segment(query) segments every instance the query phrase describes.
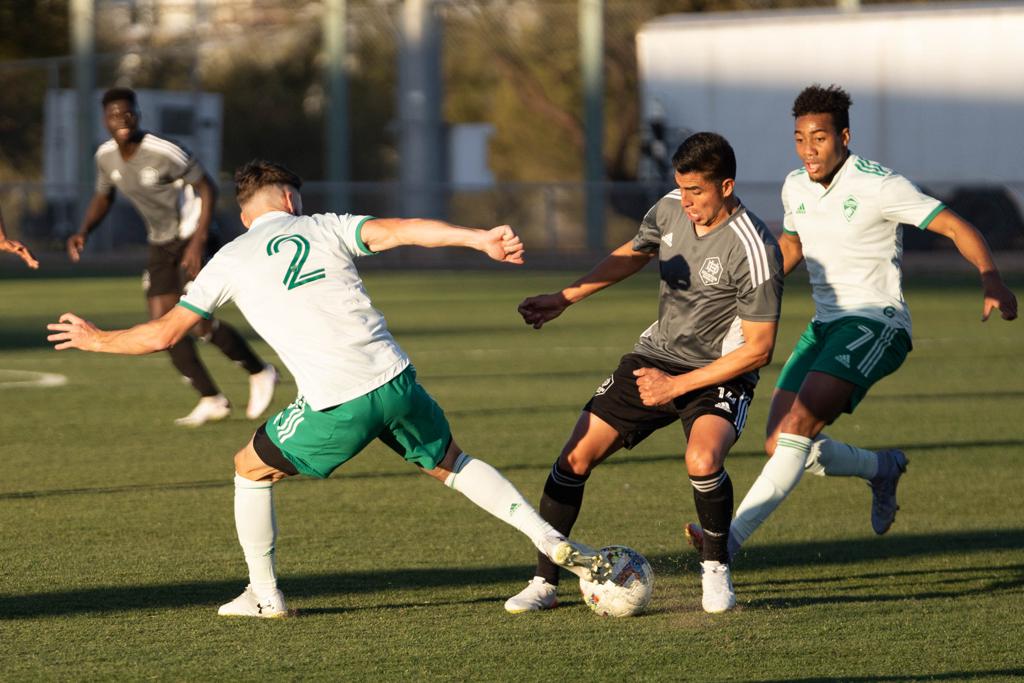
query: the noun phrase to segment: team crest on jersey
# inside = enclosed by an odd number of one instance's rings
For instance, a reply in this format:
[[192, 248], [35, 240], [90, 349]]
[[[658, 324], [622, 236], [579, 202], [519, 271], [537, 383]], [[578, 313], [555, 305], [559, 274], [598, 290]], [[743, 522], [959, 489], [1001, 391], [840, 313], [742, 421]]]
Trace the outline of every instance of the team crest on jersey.
[[156, 184], [159, 179], [159, 171], [152, 167], [147, 166], [139, 171], [139, 181], [142, 186], [151, 186]]
[[721, 278], [723, 270], [721, 260], [716, 256], [706, 258], [698, 273], [705, 285], [714, 285], [718, 284]]
[[115, 169], [110, 174], [112, 182], [116, 183], [121, 180], [122, 176], [119, 170]]
[[843, 201], [843, 212], [844, 216], [848, 222], [851, 221], [859, 206], [857, 199], [854, 196], [850, 195]]

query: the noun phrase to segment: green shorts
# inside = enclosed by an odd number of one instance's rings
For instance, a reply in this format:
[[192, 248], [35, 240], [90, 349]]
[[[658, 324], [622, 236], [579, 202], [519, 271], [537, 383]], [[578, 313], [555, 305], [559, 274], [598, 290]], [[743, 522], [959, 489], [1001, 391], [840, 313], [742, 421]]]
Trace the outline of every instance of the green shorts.
[[301, 474], [325, 479], [338, 467], [356, 455], [375, 439], [379, 438], [406, 460], [427, 469], [434, 469], [443, 458], [452, 438], [450, 428], [442, 409], [417, 382], [415, 370], [411, 365], [386, 384], [363, 396], [321, 411], [312, 410], [302, 397], [266, 422], [266, 432], [271, 441]]
[[872, 385], [899, 368], [912, 348], [911, 339], [905, 330], [872, 319], [850, 316], [827, 322], [812, 321], [805, 330], [782, 370], [776, 385], [778, 389], [798, 393], [806, 375], [813, 370], [848, 381], [856, 386], [845, 412], [852, 413]]

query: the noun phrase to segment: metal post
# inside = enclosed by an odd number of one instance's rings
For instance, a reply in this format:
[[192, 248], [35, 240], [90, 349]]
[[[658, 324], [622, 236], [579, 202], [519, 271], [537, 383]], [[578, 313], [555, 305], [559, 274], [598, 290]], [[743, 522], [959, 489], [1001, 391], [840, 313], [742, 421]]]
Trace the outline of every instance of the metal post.
[[341, 212], [350, 210], [347, 188], [350, 173], [348, 115], [348, 89], [346, 64], [347, 12], [346, 0], [326, 0], [323, 27], [326, 56], [325, 78], [326, 102], [326, 124], [327, 150], [326, 169], [329, 184], [327, 210]]
[[436, 20], [433, 11], [433, 0], [405, 0], [402, 13], [398, 106], [400, 129], [400, 161], [403, 203], [403, 214], [407, 216], [440, 217], [442, 213], [439, 189], [445, 178], [443, 139], [441, 114], [440, 39]]
[[[77, 216], [83, 216], [91, 198], [94, 180], [94, 160], [95, 109], [99, 104], [94, 101], [95, 83], [95, 0], [70, 0], [70, 35], [74, 59], [74, 79], [76, 94], [76, 176], [78, 180], [76, 196]], [[99, 240], [101, 248], [108, 250], [112, 245], [112, 230], [105, 230], [106, 237]]]
[[604, 0], [579, 0], [579, 19], [581, 70], [584, 94], [585, 156], [586, 227], [587, 247], [594, 252], [605, 249], [604, 183], [605, 177], [603, 155], [603, 107], [604, 85], [603, 69], [604, 15]]

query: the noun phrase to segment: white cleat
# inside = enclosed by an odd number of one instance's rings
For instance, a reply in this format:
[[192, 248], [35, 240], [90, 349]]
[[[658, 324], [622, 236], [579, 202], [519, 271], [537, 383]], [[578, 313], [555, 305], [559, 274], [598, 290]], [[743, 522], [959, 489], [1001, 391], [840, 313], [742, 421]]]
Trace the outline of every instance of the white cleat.
[[735, 594], [732, 583], [729, 565], [714, 561], [703, 561], [701, 564], [702, 584], [703, 595], [702, 600], [702, 607], [706, 613], [722, 613], [735, 607]]
[[223, 420], [230, 415], [231, 407], [227, 398], [221, 394], [213, 396], [202, 397], [194, 409], [186, 416], [175, 420], [175, 424], [180, 426], [197, 427], [209, 422]]
[[249, 380], [250, 386], [249, 399], [246, 411], [246, 418], [253, 420], [261, 416], [268, 408], [273, 398], [275, 387], [279, 380], [278, 374], [273, 365], [266, 364], [263, 370], [257, 373], [250, 375]]
[[557, 594], [557, 586], [550, 584], [543, 577], [535, 576], [521, 592], [507, 600], [504, 605], [505, 610], [513, 615], [533, 611], [538, 611], [552, 609], [558, 606]]
[[562, 537], [545, 552], [552, 562], [587, 581], [600, 583], [608, 579], [612, 568], [610, 563], [604, 555], [588, 546]]
[[257, 597], [250, 586], [246, 587], [242, 594], [230, 602], [223, 605], [218, 609], [218, 616], [231, 616], [265, 618], [271, 619], [289, 617], [290, 613], [286, 605], [283, 594], [280, 590], [275, 590], [272, 596], [262, 599]]

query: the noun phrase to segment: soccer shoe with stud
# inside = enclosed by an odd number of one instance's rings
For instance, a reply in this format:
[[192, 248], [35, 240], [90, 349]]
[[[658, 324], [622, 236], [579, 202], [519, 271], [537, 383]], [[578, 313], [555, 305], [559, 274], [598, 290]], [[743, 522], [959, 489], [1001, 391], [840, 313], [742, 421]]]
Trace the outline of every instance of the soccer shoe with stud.
[[900, 478], [906, 471], [909, 460], [903, 452], [897, 449], [878, 451], [878, 470], [876, 476], [868, 482], [872, 490], [872, 498], [871, 521], [874, 532], [879, 535], [885, 534], [892, 525], [899, 507], [896, 500], [896, 490]]
[[219, 616], [231, 616], [265, 618], [273, 619], [286, 617], [290, 614], [285, 602], [283, 594], [280, 590], [275, 590], [272, 597], [261, 599], [257, 596], [250, 585], [246, 587], [242, 594], [232, 601], [221, 606], [218, 611]]
[[274, 365], [266, 364], [262, 371], [250, 375], [249, 380], [250, 387], [248, 404], [246, 411], [246, 417], [251, 420], [259, 418], [269, 406], [274, 396], [275, 387], [279, 380], [278, 374]]
[[543, 577], [535, 576], [521, 592], [507, 600], [504, 605], [505, 610], [513, 615], [532, 611], [538, 611], [552, 609], [558, 606], [557, 593], [557, 586], [550, 584]]
[[179, 426], [197, 427], [209, 422], [223, 420], [230, 415], [231, 407], [227, 398], [221, 394], [213, 396], [202, 397], [193, 410], [186, 416], [175, 420], [175, 424]]
[[606, 557], [599, 552], [583, 544], [567, 539], [561, 539], [552, 546], [546, 553], [552, 562], [585, 580], [598, 583], [606, 581], [611, 571], [611, 564]]
[[702, 589], [703, 593], [702, 606], [706, 613], [722, 613], [735, 607], [735, 595], [732, 583], [729, 565], [714, 561], [701, 561]]

